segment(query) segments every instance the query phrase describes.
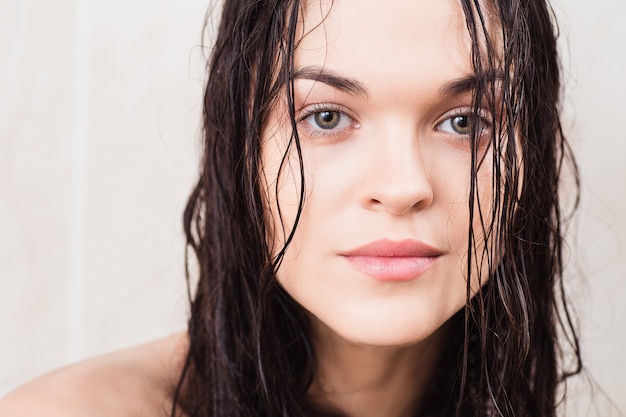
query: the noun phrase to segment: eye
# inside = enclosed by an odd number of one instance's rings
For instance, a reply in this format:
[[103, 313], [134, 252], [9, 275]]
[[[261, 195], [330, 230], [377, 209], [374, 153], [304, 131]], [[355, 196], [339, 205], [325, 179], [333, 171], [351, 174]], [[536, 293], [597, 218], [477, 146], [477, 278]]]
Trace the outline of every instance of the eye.
[[448, 117], [437, 125], [437, 129], [443, 132], [456, 135], [470, 136], [475, 126], [477, 126], [477, 132], [479, 136], [481, 136], [488, 132], [491, 127], [491, 118], [483, 114], [473, 114], [468, 111], [463, 110]]
[[335, 136], [347, 133], [351, 129], [359, 126], [352, 117], [348, 115], [345, 111], [337, 106], [332, 105], [318, 104], [304, 110], [302, 115], [299, 119], [299, 123], [304, 133], [313, 136]]

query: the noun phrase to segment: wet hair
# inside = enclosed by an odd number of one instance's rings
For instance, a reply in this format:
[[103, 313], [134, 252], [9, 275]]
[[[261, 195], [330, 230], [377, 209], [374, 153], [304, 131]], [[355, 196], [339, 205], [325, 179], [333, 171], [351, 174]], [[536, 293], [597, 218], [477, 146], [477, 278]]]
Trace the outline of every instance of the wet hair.
[[[561, 172], [568, 165], [577, 188], [577, 170], [562, 131], [559, 117], [560, 75], [554, 16], [545, 0], [494, 0], [487, 5], [477, 0], [460, 0], [472, 42], [472, 62], [476, 77], [473, 100], [475, 112], [487, 102], [492, 114], [500, 115], [490, 139], [494, 158], [483, 159], [476, 126], [472, 135], [472, 169], [468, 210], [472, 219], [479, 215], [483, 230], [468, 230], [467, 305], [450, 319], [449, 339], [415, 416], [555, 416], [565, 380], [582, 370], [578, 340], [564, 291], [562, 217], [559, 189]], [[191, 314], [188, 326], [189, 350], [174, 398], [173, 416], [182, 409], [189, 417], [282, 416], [336, 415], [316, 408], [307, 398], [307, 390], [316, 374], [316, 362], [304, 310], [280, 287], [275, 274], [299, 220], [286, 233], [285, 246], [276, 253], [268, 244], [267, 199], [260, 183], [261, 134], [276, 99], [285, 100], [294, 131], [287, 151], [299, 156], [301, 174], [304, 170], [294, 116], [293, 94], [294, 50], [298, 42], [297, 23], [304, 6], [299, 0], [226, 0], [209, 64], [203, 115], [203, 152], [200, 177], [190, 197], [184, 215], [185, 233], [198, 270], [195, 279], [187, 273], [190, 290]], [[477, 170], [482, 163], [493, 163], [493, 201], [487, 213], [478, 203]], [[487, 262], [492, 275], [479, 292], [471, 298], [472, 273], [481, 262]], [[305, 175], [301, 175], [299, 214], [304, 204]]]

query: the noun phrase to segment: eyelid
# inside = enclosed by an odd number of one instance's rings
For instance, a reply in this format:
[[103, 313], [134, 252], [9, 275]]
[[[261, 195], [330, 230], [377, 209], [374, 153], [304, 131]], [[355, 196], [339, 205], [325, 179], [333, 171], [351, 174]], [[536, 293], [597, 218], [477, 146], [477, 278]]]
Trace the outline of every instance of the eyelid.
[[452, 110], [447, 112], [443, 116], [442, 115], [437, 123], [438, 124], [448, 119], [459, 116], [468, 116], [477, 117], [490, 124], [491, 126], [493, 123], [493, 117], [490, 111], [483, 108], [479, 108], [477, 112], [472, 107], [462, 107], [460, 108], [456, 108]]
[[311, 115], [316, 113], [325, 111], [334, 112], [338, 112], [343, 114], [347, 116], [354, 121], [356, 119], [352, 112], [346, 108], [340, 105], [333, 103], [325, 103], [316, 103], [307, 105], [296, 111], [296, 121], [300, 122], [304, 120]]

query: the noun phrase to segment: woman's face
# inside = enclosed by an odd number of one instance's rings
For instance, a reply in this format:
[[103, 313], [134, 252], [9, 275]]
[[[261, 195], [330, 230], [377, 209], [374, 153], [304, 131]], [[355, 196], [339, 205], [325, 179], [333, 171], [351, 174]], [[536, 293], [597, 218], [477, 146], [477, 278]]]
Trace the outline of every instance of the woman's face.
[[[301, 144], [306, 186], [304, 208], [294, 237], [276, 274], [280, 283], [311, 315], [314, 323], [354, 343], [379, 346], [395, 346], [419, 343], [438, 329], [466, 303], [468, 230], [470, 221], [468, 203], [471, 166], [469, 135], [472, 124], [479, 123], [487, 159], [492, 116], [486, 111], [472, 114], [472, 71], [469, 40], [462, 9], [456, 0], [400, 0], [391, 4], [377, 0], [307, 1], [298, 32], [301, 39], [295, 52], [294, 94], [297, 126]], [[275, 250], [281, 248], [295, 221], [300, 193], [299, 161], [293, 146], [281, 171], [280, 166], [292, 133], [287, 110], [282, 102], [275, 105], [262, 137], [262, 162]], [[487, 160], [478, 171], [480, 201], [491, 202], [491, 163]], [[482, 241], [477, 214], [474, 226], [478, 242]], [[473, 294], [481, 287], [474, 269]], [[481, 276], [489, 275], [484, 267]]]

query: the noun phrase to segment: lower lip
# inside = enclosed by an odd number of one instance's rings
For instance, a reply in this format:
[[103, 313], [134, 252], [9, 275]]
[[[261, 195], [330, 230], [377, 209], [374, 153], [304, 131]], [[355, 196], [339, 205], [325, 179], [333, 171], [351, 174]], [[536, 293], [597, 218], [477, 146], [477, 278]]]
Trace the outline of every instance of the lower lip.
[[417, 278], [429, 269], [438, 257], [390, 257], [368, 256], [345, 256], [345, 259], [357, 270], [367, 275], [382, 281], [387, 281], [400, 282], [409, 281]]

